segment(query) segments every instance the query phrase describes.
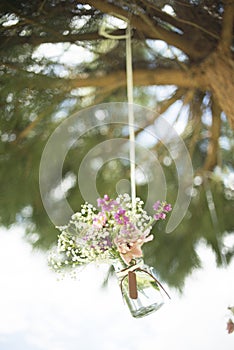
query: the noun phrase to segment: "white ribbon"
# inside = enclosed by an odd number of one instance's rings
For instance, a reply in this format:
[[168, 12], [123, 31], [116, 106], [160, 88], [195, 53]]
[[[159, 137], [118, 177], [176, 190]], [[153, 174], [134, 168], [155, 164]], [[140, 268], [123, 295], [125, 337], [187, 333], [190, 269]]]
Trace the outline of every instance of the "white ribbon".
[[130, 23], [128, 19], [122, 16], [116, 15], [114, 13], [114, 16], [123, 20], [127, 23], [126, 35], [112, 35], [106, 31], [106, 24], [105, 20], [100, 27], [99, 34], [107, 38], [116, 40], [121, 39], [126, 39], [126, 67], [127, 89], [128, 111], [129, 140], [130, 144], [129, 148], [130, 166], [130, 173], [131, 191], [131, 195], [133, 211], [135, 209], [136, 201], [136, 190], [135, 167], [135, 142], [134, 119], [133, 96], [133, 80], [132, 57], [131, 34], [131, 28]]

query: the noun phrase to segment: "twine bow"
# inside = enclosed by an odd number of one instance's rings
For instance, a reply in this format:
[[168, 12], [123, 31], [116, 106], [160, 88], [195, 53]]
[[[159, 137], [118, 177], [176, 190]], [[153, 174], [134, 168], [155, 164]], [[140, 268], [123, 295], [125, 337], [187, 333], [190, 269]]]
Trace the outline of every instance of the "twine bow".
[[122, 294], [123, 296], [123, 283], [126, 277], [128, 277], [128, 287], [129, 297], [132, 299], [137, 299], [138, 297], [136, 274], [135, 272], [138, 271], [143, 272], [149, 275], [164, 292], [168, 297], [170, 299], [171, 299], [169, 295], [162, 285], [153, 274], [142, 268], [141, 268], [143, 264], [142, 262], [138, 263], [135, 262], [137, 261], [133, 261], [133, 265], [130, 266], [124, 269], [123, 269], [117, 273], [118, 277], [120, 277], [120, 286]]

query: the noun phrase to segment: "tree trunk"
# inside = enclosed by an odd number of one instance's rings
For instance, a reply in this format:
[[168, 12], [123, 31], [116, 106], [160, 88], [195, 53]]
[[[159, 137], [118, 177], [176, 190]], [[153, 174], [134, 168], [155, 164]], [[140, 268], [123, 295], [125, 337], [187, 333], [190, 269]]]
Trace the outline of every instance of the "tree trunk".
[[229, 52], [223, 49], [220, 45], [217, 50], [210, 55], [200, 66], [199, 68], [201, 76], [199, 77], [202, 81], [207, 83], [208, 87], [213, 93], [220, 107], [224, 112], [229, 120], [230, 126], [234, 129], [234, 70], [234, 62]]

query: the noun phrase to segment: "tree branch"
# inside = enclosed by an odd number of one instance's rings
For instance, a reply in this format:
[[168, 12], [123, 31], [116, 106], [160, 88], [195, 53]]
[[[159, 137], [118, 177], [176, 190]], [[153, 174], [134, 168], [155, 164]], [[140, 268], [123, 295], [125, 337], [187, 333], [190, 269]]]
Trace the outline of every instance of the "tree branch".
[[[46, 89], [59, 89], [63, 92], [68, 92], [73, 89], [84, 87], [122, 87], [126, 86], [126, 70], [117, 70], [107, 74], [103, 71], [99, 71], [96, 75], [84, 72], [79, 74], [73, 79], [65, 78], [52, 77], [38, 73], [33, 73], [25, 71], [25, 76], [14, 76], [16, 88], [19, 86], [19, 90], [23, 85], [33, 90], [44, 91], [46, 85]], [[146, 68], [144, 69], [134, 69], [133, 74], [134, 86], [173, 85], [184, 88], [197, 88], [204, 91], [207, 87], [206, 80], [202, 81], [199, 75], [193, 69], [183, 70], [172, 68], [159, 68], [152, 70]], [[17, 67], [13, 67], [13, 69], [17, 69]], [[34, 75], [32, 80], [32, 74]], [[18, 83], [20, 79], [20, 84]]]
[[210, 131], [211, 134], [207, 150], [207, 154], [205, 162], [203, 169], [206, 171], [212, 171], [214, 168], [218, 163], [219, 153], [218, 155], [219, 145], [219, 139], [221, 127], [221, 120], [220, 116], [221, 114], [221, 110], [217, 103], [216, 103], [213, 98], [212, 103], [212, 125]]
[[23, 139], [27, 138], [30, 133], [31, 133], [42, 120], [51, 115], [54, 110], [54, 106], [52, 103], [51, 105], [48, 109], [48, 107], [44, 110], [37, 114], [36, 118], [31, 122], [17, 135], [16, 139], [13, 143], [13, 144], [17, 144], [21, 142]]
[[[172, 69], [161, 68], [153, 70], [134, 70], [133, 75], [134, 85], [138, 86], [159, 85], [175, 85], [180, 87], [201, 88], [199, 89], [206, 88], [205, 83], [203, 86], [200, 81], [198, 83], [190, 70], [184, 71], [177, 69]], [[74, 88], [83, 87], [92, 87], [115, 86], [126, 86], [126, 75], [125, 71], [117, 71], [109, 74], [105, 74], [96, 76], [89, 76], [85, 74], [78, 78], [72, 80], [68, 83], [70, 87]]]
[[197, 58], [202, 55], [190, 45], [191, 41], [186, 40], [183, 36], [171, 31], [166, 30], [155, 23], [151, 23], [151, 26], [147, 22], [151, 20], [146, 16], [142, 14], [145, 17], [147, 17], [147, 21], [142, 21], [140, 16], [128, 12], [119, 7], [105, 1], [101, 0], [80, 0], [79, 2], [83, 4], [88, 4], [93, 7], [105, 13], [112, 15], [119, 15], [129, 19], [132, 26], [136, 29], [142, 32], [147, 36], [153, 39], [157, 39], [162, 40], [166, 42], [170, 45], [174, 46], [178, 48], [190, 56]]
[[223, 19], [222, 36], [221, 37], [222, 39], [221, 44], [223, 48], [223, 49], [230, 50], [230, 47], [232, 43], [233, 35], [234, 14], [234, 4], [233, 0], [225, 0], [224, 12]]
[[28, 135], [36, 126], [44, 117], [48, 115], [48, 110], [46, 110], [37, 115], [37, 117], [29, 124], [28, 125], [24, 130], [22, 130], [15, 141], [15, 143], [17, 143], [21, 140], [28, 136]]
[[157, 104], [156, 109], [156, 110], [158, 114], [162, 114], [173, 104], [178, 100], [182, 98], [182, 97], [185, 93], [186, 90], [184, 89], [177, 89], [175, 93], [169, 98]]
[[200, 109], [198, 114], [195, 116], [195, 120], [192, 124], [193, 130], [191, 139], [189, 143], [189, 153], [191, 158], [193, 158], [193, 156], [195, 148], [196, 145], [201, 136], [202, 124], [201, 118], [202, 112], [202, 110]]
[[[34, 46], [37, 46], [44, 43], [57, 43], [64, 42], [75, 43], [80, 41], [103, 40], [103, 36], [102, 36], [97, 32], [90, 32], [92, 33], [87, 33], [73, 34], [56, 36], [48, 35], [43, 37], [35, 36], [12, 36], [8, 36], [0, 35], [0, 41], [4, 46], [4, 42], [5, 40], [6, 44], [12, 47], [14, 45], [30, 44]], [[113, 35], [123, 35], [125, 34], [125, 30], [120, 30], [113, 31]]]
[[216, 39], [219, 39], [219, 36], [215, 33], [212, 32], [201, 26], [196, 23], [177, 17], [171, 15], [159, 9], [157, 5], [144, 0], [142, 0], [146, 7], [152, 8], [156, 15], [158, 17], [167, 23], [168, 23], [184, 31], [187, 26], [193, 27], [203, 32]]

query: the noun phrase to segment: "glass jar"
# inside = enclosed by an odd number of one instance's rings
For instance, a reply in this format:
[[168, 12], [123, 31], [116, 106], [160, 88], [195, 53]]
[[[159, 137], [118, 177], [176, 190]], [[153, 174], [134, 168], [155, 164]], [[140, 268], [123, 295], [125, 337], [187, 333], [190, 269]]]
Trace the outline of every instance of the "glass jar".
[[116, 273], [123, 297], [133, 317], [138, 318], [143, 317], [159, 309], [163, 305], [164, 301], [162, 293], [162, 288], [166, 294], [167, 294], [157, 279], [154, 268], [146, 265], [142, 259], [137, 260], [131, 265], [127, 265], [123, 261], [119, 259], [114, 261], [113, 265]]

